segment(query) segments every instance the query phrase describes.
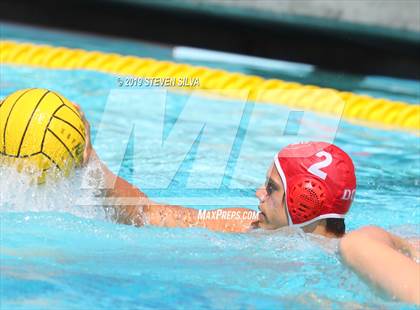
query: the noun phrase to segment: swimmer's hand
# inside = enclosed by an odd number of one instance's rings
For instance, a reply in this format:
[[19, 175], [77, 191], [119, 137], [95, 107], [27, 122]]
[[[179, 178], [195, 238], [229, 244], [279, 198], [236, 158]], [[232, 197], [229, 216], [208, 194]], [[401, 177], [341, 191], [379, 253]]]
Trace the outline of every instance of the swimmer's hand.
[[86, 165], [91, 157], [96, 156], [96, 153], [93, 148], [91, 143], [90, 126], [89, 122], [87, 120], [85, 115], [83, 111], [79, 105], [73, 102], [72, 103], [78, 111], [81, 117], [85, 127], [85, 147], [83, 157], [83, 161], [82, 165]]

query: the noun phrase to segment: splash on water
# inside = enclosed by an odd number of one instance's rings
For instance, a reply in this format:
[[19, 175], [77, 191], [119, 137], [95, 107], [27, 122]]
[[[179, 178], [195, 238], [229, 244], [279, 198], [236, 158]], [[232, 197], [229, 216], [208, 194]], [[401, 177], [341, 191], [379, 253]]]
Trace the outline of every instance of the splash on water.
[[[91, 161], [86, 167], [75, 170], [68, 178], [60, 177], [50, 174], [46, 178], [46, 182], [42, 184], [38, 184], [33, 180], [37, 178], [36, 172], [29, 173], [19, 173], [14, 167], [6, 166], [0, 166], [0, 212], [63, 212], [72, 214], [82, 218], [99, 219], [110, 219], [109, 210], [105, 210], [100, 203], [101, 196], [99, 188], [103, 181], [103, 175], [99, 173], [97, 163]], [[80, 204], [81, 200], [85, 203]]]

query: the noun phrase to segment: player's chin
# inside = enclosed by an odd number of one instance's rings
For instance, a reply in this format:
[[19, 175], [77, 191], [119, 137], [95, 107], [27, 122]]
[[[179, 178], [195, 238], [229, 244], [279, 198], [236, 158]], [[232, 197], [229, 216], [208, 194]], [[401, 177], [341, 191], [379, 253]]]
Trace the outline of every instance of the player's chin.
[[258, 221], [262, 223], [267, 222], [267, 218], [264, 212], [260, 211], [258, 214]]
[[269, 229], [269, 227], [270, 225], [266, 216], [263, 212], [260, 212], [258, 215], [258, 221], [257, 219], [258, 227], [265, 229]]

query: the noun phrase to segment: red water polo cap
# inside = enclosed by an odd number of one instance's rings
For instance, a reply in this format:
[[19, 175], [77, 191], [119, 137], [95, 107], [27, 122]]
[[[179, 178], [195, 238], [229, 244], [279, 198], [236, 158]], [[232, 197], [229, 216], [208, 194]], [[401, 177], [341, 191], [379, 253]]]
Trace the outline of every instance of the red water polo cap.
[[280, 175], [284, 186], [286, 198], [286, 208], [290, 225], [299, 226], [303, 226], [320, 219], [331, 218], [343, 218], [348, 211], [355, 195], [356, 185], [356, 180], [354, 166], [350, 157], [342, 150], [335, 145], [323, 142], [308, 142], [306, 143], [292, 144], [287, 146], [278, 153], [275, 158], [275, 165]]

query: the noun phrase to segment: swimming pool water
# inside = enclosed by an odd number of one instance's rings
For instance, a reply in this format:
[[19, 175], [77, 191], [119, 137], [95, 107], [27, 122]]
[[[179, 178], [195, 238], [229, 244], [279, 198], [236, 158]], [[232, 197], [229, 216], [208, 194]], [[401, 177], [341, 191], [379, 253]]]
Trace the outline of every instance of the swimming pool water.
[[[114, 223], [107, 219], [102, 207], [88, 208], [79, 204], [94, 197], [95, 189], [84, 190], [79, 187], [85, 174], [80, 170], [68, 180], [38, 188], [28, 187], [24, 178], [5, 168], [0, 168], [0, 309], [151, 309], [301, 309], [416, 308], [393, 300], [367, 284], [343, 264], [337, 252], [337, 241], [304, 234], [298, 229], [282, 229], [274, 232], [256, 231], [245, 234], [223, 234], [200, 229], [171, 229], [151, 227], [138, 228]], [[187, 111], [184, 131], [172, 141], [164, 153], [160, 154], [131, 142], [120, 170], [117, 151], [125, 138], [126, 121], [140, 119], [135, 132], [151, 138], [143, 143], [150, 146], [169, 139], [190, 97], [182, 93], [169, 92], [164, 105], [165, 111], [161, 135], [156, 134], [162, 104], [158, 96], [146, 95], [147, 100], [135, 102], [138, 114], [134, 115], [125, 96], [116, 96], [117, 104], [112, 106], [112, 118], [107, 119], [103, 112], [108, 99], [118, 88], [115, 76], [96, 72], [51, 70], [3, 65], [1, 69], [0, 99], [19, 88], [42, 87], [53, 89], [81, 105], [91, 124], [98, 154], [112, 169], [142, 188], [149, 196], [160, 197], [162, 202], [175, 203], [180, 199], [206, 196], [206, 200], [192, 199], [192, 206], [207, 209], [216, 207], [244, 205], [256, 210], [258, 201], [254, 196], [255, 189], [265, 181], [265, 174], [273, 156], [280, 148], [297, 139], [295, 135], [283, 131], [289, 116], [287, 108], [266, 104], [257, 104], [203, 97], [194, 98], [195, 111]], [[378, 225], [404, 236], [419, 236], [420, 170], [420, 144], [417, 135], [369, 128], [341, 121], [334, 142], [350, 154], [355, 164], [358, 183], [356, 198], [346, 220], [348, 230], [371, 224]], [[334, 119], [313, 115], [309, 119], [325, 128], [333, 125]], [[207, 120], [200, 139], [196, 139], [197, 131], [185, 129], [198, 128], [201, 117]], [[221, 179], [216, 169], [227, 155], [230, 159]], [[99, 136], [98, 127], [106, 118], [108, 139]], [[139, 173], [132, 173], [135, 159], [144, 169]], [[310, 137], [312, 133], [309, 125], [298, 138]], [[201, 142], [210, 152], [199, 151]], [[189, 141], [196, 141], [189, 150]]]

